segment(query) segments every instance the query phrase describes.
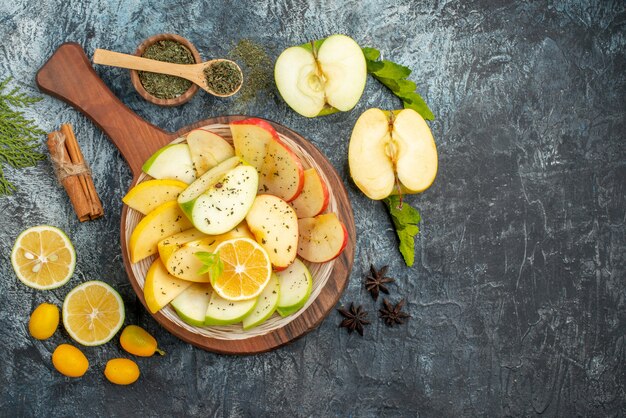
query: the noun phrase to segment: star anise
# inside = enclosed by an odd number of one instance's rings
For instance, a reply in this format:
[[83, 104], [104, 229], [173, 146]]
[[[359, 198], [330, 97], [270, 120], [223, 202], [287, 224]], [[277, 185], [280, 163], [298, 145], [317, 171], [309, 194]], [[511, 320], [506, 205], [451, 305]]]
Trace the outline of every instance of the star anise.
[[396, 305], [391, 304], [387, 299], [383, 299], [384, 306], [379, 311], [380, 316], [384, 321], [387, 326], [392, 327], [397, 324], [404, 324], [406, 319], [410, 318], [410, 315], [402, 311], [405, 301], [404, 299], [400, 300]]
[[389, 291], [386, 286], [387, 283], [390, 283], [395, 281], [394, 279], [389, 277], [384, 277], [388, 269], [388, 266], [383, 266], [380, 270], [376, 270], [376, 269], [372, 263], [370, 266], [370, 273], [365, 279], [365, 284], [366, 290], [368, 290], [375, 301], [377, 300], [380, 292], [387, 294], [389, 294]]
[[338, 327], [343, 327], [347, 328], [348, 332], [351, 333], [356, 330], [363, 337], [363, 326], [371, 323], [365, 319], [368, 314], [361, 306], [355, 307], [352, 302], [348, 310], [341, 308], [337, 309], [344, 318]]

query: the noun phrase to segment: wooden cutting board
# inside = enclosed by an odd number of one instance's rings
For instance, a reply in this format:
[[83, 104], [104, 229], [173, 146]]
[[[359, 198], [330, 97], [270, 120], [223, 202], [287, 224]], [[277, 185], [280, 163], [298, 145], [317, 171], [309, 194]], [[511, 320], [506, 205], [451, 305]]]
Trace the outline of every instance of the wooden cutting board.
[[[246, 118], [246, 116], [225, 116], [206, 119], [181, 129], [174, 133], [165, 131], [141, 118], [121, 102], [106, 86], [96, 73], [81, 46], [75, 42], [62, 44], [37, 73], [36, 82], [41, 91], [68, 103], [91, 119], [113, 142], [127, 162], [134, 177], [130, 186], [136, 183], [141, 172], [141, 166], [157, 149], [195, 128], [218, 123], [225, 123]], [[210, 338], [193, 333], [172, 322], [159, 313], [152, 316], [169, 331], [183, 340], [206, 350], [227, 354], [248, 354], [264, 352], [286, 344], [314, 329], [333, 310], [347, 283], [354, 257], [356, 234], [352, 209], [345, 189], [340, 177], [327, 159], [318, 149], [299, 134], [277, 123], [269, 121], [278, 132], [292, 139], [314, 158], [326, 175], [333, 190], [338, 204], [338, 216], [345, 223], [348, 233], [348, 242], [344, 251], [335, 262], [331, 276], [319, 295], [306, 311], [283, 327], [263, 335], [245, 339], [229, 340]], [[140, 300], [145, 305], [143, 292], [131, 269], [125, 242], [122, 238], [122, 250], [125, 267], [131, 283]], [[128, 206], [123, 205], [120, 236], [124, 236]]]

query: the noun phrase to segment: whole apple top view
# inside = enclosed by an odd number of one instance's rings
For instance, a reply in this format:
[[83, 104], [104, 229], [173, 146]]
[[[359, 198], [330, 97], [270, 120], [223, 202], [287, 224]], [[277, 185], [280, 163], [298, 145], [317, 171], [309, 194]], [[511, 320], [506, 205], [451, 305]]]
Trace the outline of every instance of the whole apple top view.
[[152, 0], [119, 4], [110, 1], [34, 2], [17, 0], [0, 4], [2, 47], [0, 58], [0, 175], [1, 307], [0, 416], [127, 416], [139, 408], [144, 416], [363, 416], [623, 416], [626, 405], [624, 342], [626, 325], [624, 168], [626, 164], [625, 4], [617, 0], [548, 2], [307, 1], [171, 2]]

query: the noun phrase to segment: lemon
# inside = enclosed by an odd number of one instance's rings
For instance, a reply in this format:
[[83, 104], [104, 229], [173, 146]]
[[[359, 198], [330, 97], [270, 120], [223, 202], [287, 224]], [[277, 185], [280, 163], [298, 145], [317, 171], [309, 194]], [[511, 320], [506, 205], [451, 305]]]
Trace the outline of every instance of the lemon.
[[211, 284], [218, 295], [225, 299], [233, 301], [253, 299], [258, 296], [269, 282], [272, 271], [271, 263], [268, 254], [258, 243], [248, 238], [238, 238], [222, 242], [215, 250], [223, 264], [223, 270], [219, 277], [211, 277]]
[[74, 247], [65, 233], [58, 228], [46, 225], [40, 225], [25, 230], [18, 236], [12, 250], [11, 259], [12, 265], [19, 280], [29, 287], [42, 290], [53, 289], [61, 286], [69, 280], [73, 273], [76, 262], [76, 257]]
[[88, 346], [94, 346], [106, 343], [119, 331], [123, 323], [125, 315], [123, 302], [119, 294], [106, 283], [99, 281], [89, 281], [78, 286], [71, 290], [65, 298], [62, 311], [64, 327], [70, 336], [79, 343]]

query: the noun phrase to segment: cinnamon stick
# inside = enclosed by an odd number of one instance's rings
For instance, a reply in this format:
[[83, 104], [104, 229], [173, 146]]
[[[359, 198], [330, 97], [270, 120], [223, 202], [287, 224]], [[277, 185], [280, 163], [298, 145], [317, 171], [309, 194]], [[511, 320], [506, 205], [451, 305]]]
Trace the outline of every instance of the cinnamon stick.
[[57, 177], [65, 189], [75, 212], [81, 222], [103, 216], [103, 208], [94, 186], [92, 178], [71, 126], [63, 123], [60, 130], [48, 134], [48, 146]]
[[[103, 210], [101, 202], [96, 192], [92, 177], [89, 171], [87, 169], [86, 172], [78, 175], [81, 185], [91, 204], [90, 219], [95, 219], [103, 215]], [[71, 125], [69, 124], [61, 124], [61, 132], [65, 135], [66, 139], [65, 144], [70, 158], [74, 164], [85, 164], [84, 156], [81, 151]]]

